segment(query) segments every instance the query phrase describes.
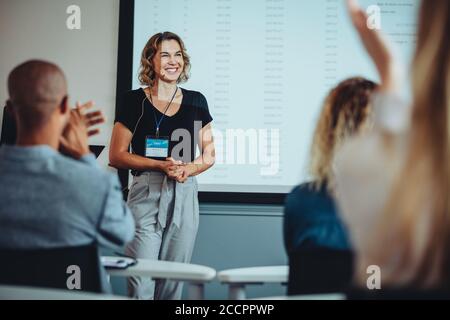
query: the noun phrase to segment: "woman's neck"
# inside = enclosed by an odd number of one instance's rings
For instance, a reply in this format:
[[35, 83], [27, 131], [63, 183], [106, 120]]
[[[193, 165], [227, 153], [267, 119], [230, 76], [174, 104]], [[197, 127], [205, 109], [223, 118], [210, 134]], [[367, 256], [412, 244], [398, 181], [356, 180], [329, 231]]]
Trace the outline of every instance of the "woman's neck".
[[175, 91], [177, 87], [177, 83], [175, 82], [171, 83], [163, 81], [159, 78], [155, 83], [155, 84], [152, 88], [152, 95], [157, 97], [159, 101], [170, 101], [173, 96]]

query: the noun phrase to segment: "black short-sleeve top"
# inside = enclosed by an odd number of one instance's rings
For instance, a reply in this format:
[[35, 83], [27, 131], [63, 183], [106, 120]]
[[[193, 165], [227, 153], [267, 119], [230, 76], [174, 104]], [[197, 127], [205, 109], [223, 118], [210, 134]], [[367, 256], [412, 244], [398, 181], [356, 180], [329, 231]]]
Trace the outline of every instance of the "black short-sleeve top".
[[[206, 98], [200, 92], [188, 90], [181, 88], [183, 95], [181, 105], [177, 113], [170, 117], [166, 115], [160, 124], [159, 137], [169, 137], [169, 157], [186, 162], [192, 162], [195, 158], [195, 152], [198, 145], [199, 130], [209, 124], [213, 119], [209, 111]], [[147, 97], [143, 89], [127, 91], [120, 99], [115, 121], [121, 123], [130, 130], [133, 134], [131, 145], [133, 153], [145, 157], [145, 145], [147, 136], [155, 136], [156, 132], [155, 116], [158, 121], [164, 116], [158, 109], [154, 107]]]

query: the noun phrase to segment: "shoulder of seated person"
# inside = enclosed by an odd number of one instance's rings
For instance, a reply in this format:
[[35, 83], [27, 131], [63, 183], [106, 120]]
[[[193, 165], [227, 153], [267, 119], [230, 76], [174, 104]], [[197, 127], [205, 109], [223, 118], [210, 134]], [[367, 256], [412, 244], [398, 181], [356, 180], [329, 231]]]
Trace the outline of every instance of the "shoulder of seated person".
[[309, 181], [311, 182], [306, 182], [299, 185], [295, 187], [294, 188], [290, 193], [290, 195], [296, 196], [297, 195], [302, 195], [321, 194], [327, 194], [327, 193], [324, 187], [319, 188], [321, 189], [316, 189], [315, 185], [313, 181]]
[[61, 168], [60, 169], [63, 174], [68, 172], [72, 172], [76, 176], [87, 175], [93, 178], [91, 180], [100, 179], [109, 179], [112, 174], [104, 169], [94, 166], [88, 164], [80, 160], [72, 159], [72, 158], [61, 155], [60, 160], [58, 164]]
[[382, 135], [376, 134], [369, 134], [371, 135], [357, 137], [350, 139], [336, 154], [334, 161], [336, 175], [348, 181], [372, 181], [372, 184], [367, 184], [367, 186], [372, 185], [376, 185], [376, 181], [383, 183], [392, 178], [400, 168], [404, 158], [404, 144], [402, 139], [396, 139], [388, 146]]
[[287, 196], [285, 205], [290, 209], [294, 209], [294, 208], [307, 206], [308, 204], [307, 200], [312, 198], [313, 200], [319, 198], [328, 198], [328, 193], [323, 190], [323, 188], [319, 190], [315, 189], [312, 182], [308, 182], [310, 183], [306, 183], [296, 186]]
[[347, 170], [352, 171], [365, 169], [369, 165], [375, 165], [380, 164], [380, 160], [384, 160], [388, 157], [388, 153], [384, 149], [381, 135], [369, 134], [363, 136], [355, 137], [348, 139], [340, 149], [336, 153], [334, 160], [335, 164], [339, 170]]

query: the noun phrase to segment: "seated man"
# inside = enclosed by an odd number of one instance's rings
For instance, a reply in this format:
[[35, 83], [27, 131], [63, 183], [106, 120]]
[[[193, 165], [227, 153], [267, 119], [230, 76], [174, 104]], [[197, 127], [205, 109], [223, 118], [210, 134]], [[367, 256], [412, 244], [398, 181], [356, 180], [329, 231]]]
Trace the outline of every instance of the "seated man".
[[97, 164], [94, 155], [90, 153], [88, 145], [88, 135], [97, 133], [87, 127], [104, 121], [100, 112], [85, 113], [92, 106], [92, 102], [72, 110], [69, 106], [66, 81], [63, 72], [56, 65], [42, 61], [30, 61], [16, 67], [10, 74], [8, 80], [9, 104], [17, 124], [17, 145], [9, 146], [4, 145], [0, 149], [0, 248], [11, 249], [36, 249], [86, 245], [93, 243], [114, 248], [123, 246], [134, 237], [134, 223], [132, 215], [123, 200], [120, 184], [116, 176], [100, 169]]

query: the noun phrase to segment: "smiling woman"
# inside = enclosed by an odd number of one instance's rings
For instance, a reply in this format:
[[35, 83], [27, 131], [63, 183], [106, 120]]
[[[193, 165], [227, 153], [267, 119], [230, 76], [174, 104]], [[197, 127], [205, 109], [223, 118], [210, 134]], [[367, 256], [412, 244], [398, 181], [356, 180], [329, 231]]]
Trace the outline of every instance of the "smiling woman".
[[[151, 37], [142, 51], [141, 60], [141, 67], [139, 75], [139, 81], [144, 85], [153, 86], [158, 71], [161, 71], [164, 76], [164, 70], [160, 69], [161, 65], [168, 65], [165, 67], [182, 67], [175, 70], [171, 69], [171, 74], [168, 78], [179, 83], [186, 82], [189, 78], [189, 74], [191, 66], [190, 62], [190, 58], [186, 50], [184, 43], [179, 36], [170, 32], [166, 32], [162, 33], [159, 33]], [[171, 56], [175, 55], [173, 63], [169, 64]], [[160, 57], [156, 56], [159, 52]]]
[[[198, 187], [195, 176], [210, 168], [214, 163], [214, 146], [211, 131], [212, 118], [209, 112], [206, 99], [201, 93], [180, 88], [177, 85], [189, 79], [190, 61], [183, 42], [175, 33], [165, 32], [156, 34], [149, 39], [142, 52], [139, 79], [143, 88], [126, 92], [120, 103], [111, 140], [110, 153], [110, 164], [116, 168], [132, 170], [134, 176], [128, 197], [128, 203], [136, 222], [136, 232], [134, 240], [127, 248], [126, 253], [135, 258], [157, 259], [181, 262], [190, 262], [198, 227], [199, 216]], [[173, 281], [157, 280], [155, 284], [152, 280], [134, 277], [128, 280], [129, 294], [135, 298], [146, 299], [180, 299], [182, 290], [181, 284]], [[197, 146], [201, 154], [195, 159]]]

